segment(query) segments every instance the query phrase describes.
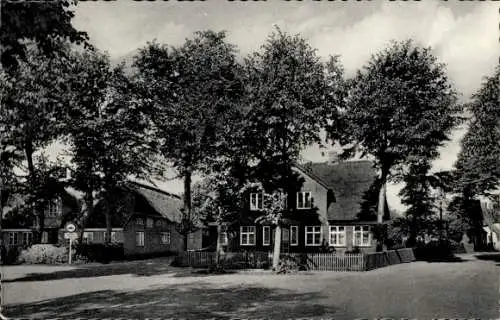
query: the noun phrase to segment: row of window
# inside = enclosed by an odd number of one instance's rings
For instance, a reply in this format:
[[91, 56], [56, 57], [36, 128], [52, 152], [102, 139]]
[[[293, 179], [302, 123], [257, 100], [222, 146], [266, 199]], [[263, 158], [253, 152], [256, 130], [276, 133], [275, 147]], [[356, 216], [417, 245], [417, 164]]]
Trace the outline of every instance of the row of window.
[[[105, 242], [107, 238], [107, 232], [105, 231], [85, 231], [83, 234], [83, 243], [101, 242]], [[111, 242], [122, 242], [123, 238], [123, 233], [120, 231], [112, 231], [111, 234]]]
[[[354, 246], [371, 246], [371, 234], [369, 226], [354, 226], [353, 231], [353, 242]], [[329, 246], [346, 246], [346, 226], [329, 226]], [[322, 226], [305, 226], [305, 246], [321, 246], [321, 236]], [[256, 226], [240, 226], [240, 245], [245, 246], [252, 246], [256, 245]], [[290, 246], [297, 246], [299, 243], [298, 231], [299, 232], [298, 226], [292, 226], [291, 225], [289, 235]], [[262, 245], [266, 246], [270, 245], [271, 239], [271, 230], [270, 226], [262, 226]], [[222, 245], [227, 245], [227, 235], [224, 231], [221, 235], [221, 241]]]
[[[300, 192], [297, 192], [296, 197], [296, 209], [309, 209], [313, 208], [313, 200], [312, 195], [310, 191], [304, 191]], [[263, 209], [264, 193], [250, 193], [250, 209], [255, 211]], [[285, 207], [286, 205], [286, 197], [285, 199]]]
[[[157, 239], [153, 239], [153, 242], [159, 242], [159, 244], [168, 245], [171, 241], [171, 237], [170, 232], [161, 232], [160, 234], [159, 241], [154, 241]], [[136, 246], [141, 247], [145, 246], [145, 233], [143, 232], [136, 232]]]
[[23, 245], [27, 245], [31, 244], [33, 239], [33, 235], [32, 232], [21, 232], [23, 233], [17, 232], [9, 232], [8, 241], [8, 245], [10, 246], [14, 246], [22, 244]]
[[153, 218], [145, 218], [147, 219], [141, 218], [136, 218], [136, 224], [142, 226], [144, 226], [144, 220], [146, 220], [146, 228], [153, 228], [154, 226], [159, 227], [165, 227], [167, 226], [167, 222], [168, 221], [159, 219], [155, 221]]

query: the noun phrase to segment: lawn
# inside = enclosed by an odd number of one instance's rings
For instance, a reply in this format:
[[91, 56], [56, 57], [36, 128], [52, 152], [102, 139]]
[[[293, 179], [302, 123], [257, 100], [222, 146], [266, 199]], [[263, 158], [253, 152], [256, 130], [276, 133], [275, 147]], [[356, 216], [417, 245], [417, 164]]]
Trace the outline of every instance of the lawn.
[[389, 317], [426, 319], [455, 317], [493, 319], [498, 317], [498, 263], [489, 259], [479, 259], [469, 256], [460, 262], [438, 263], [417, 262], [392, 266], [367, 272], [310, 272], [287, 275], [275, 275], [265, 271], [247, 271], [221, 275], [207, 275], [188, 269], [170, 267], [165, 259], [119, 263], [102, 266], [71, 267], [33, 266], [3, 267], [5, 281], [4, 287], [5, 315], [12, 317], [45, 318], [53, 317], [132, 318], [158, 317], [231, 319], [236, 318], [264, 318], [273, 319], [334, 317], [340, 319]]

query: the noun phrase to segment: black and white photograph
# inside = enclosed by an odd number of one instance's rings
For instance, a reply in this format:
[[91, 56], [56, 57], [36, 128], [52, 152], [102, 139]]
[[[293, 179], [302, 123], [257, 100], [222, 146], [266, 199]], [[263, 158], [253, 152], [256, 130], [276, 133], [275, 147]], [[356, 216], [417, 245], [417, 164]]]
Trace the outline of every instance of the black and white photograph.
[[392, 1], [388, 0], [163, 0], [151, 1], [129, 0], [0, 0], [0, 319], [20, 319], [500, 319], [500, 2], [449, 0]]

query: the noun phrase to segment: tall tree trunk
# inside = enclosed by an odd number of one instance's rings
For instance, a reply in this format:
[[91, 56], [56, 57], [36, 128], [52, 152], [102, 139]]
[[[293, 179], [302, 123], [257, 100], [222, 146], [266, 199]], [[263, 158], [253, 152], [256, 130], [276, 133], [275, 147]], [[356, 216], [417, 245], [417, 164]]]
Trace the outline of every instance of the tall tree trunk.
[[184, 172], [184, 186], [183, 203], [183, 207], [184, 213], [183, 211], [184, 229], [185, 227], [184, 234], [184, 246], [186, 252], [188, 249], [188, 240], [189, 234], [192, 228], [191, 223], [191, 209], [192, 205], [191, 200], [191, 185], [192, 173], [190, 168], [186, 168]]
[[386, 183], [384, 179], [381, 186], [381, 187], [379, 191], [378, 203], [377, 214], [377, 223], [382, 224], [383, 222], [383, 218], [385, 215], [386, 192]]
[[32, 197], [36, 189], [37, 179], [36, 172], [33, 159], [33, 152], [34, 154], [33, 144], [31, 140], [27, 139], [25, 146], [25, 154], [28, 166], [28, 179], [29, 191], [32, 202], [30, 203], [31, 211], [32, 209], [34, 214], [35, 220], [35, 227], [33, 241], [36, 244], [41, 243], [44, 226], [45, 219], [44, 212], [36, 203], [32, 203], [34, 199]]
[[111, 223], [112, 205], [112, 199], [110, 199], [109, 194], [110, 193], [106, 193], [108, 199], [106, 199], [105, 212], [106, 231], [105, 236], [105, 245], [109, 245], [111, 241], [111, 235], [112, 227]]
[[380, 182], [381, 184], [379, 192], [377, 211], [377, 221], [379, 230], [378, 231], [379, 236], [376, 240], [377, 242], [376, 246], [378, 251], [383, 250], [385, 240], [384, 242], [383, 220], [386, 215], [386, 188], [388, 172], [388, 168], [382, 167], [381, 172]]
[[273, 258], [273, 262], [272, 267], [274, 271], [278, 271], [278, 265], [280, 260], [281, 240], [281, 227], [279, 223], [278, 223], [275, 228], [274, 241]]
[[220, 267], [221, 259], [222, 245], [220, 239], [222, 231], [222, 227], [220, 222], [218, 222], [217, 227], [217, 233], [216, 252], [216, 256], [215, 260], [216, 262], [216, 267], [218, 268]]
[[83, 240], [84, 230], [86, 222], [90, 215], [93, 211], [93, 201], [94, 201], [92, 189], [88, 190], [87, 190], [84, 196], [84, 202], [85, 208], [82, 208], [81, 215], [79, 221], [79, 226], [80, 228], [78, 238], [79, 236], [79, 242], [83, 244]]

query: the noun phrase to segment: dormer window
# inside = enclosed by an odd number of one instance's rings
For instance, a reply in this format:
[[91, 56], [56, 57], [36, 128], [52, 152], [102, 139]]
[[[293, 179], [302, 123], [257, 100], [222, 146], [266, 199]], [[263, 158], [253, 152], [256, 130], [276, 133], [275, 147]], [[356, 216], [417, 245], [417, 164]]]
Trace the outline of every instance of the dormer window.
[[45, 213], [46, 217], [56, 217], [61, 215], [62, 211], [62, 202], [60, 198], [56, 198], [48, 202]]
[[307, 191], [303, 192], [297, 192], [297, 200], [296, 198], [297, 204], [297, 209], [308, 209], [312, 208], [313, 203], [312, 198], [311, 192], [310, 191]]
[[256, 211], [258, 210], [262, 210], [263, 208], [263, 193], [251, 193], [250, 196], [250, 210]]

